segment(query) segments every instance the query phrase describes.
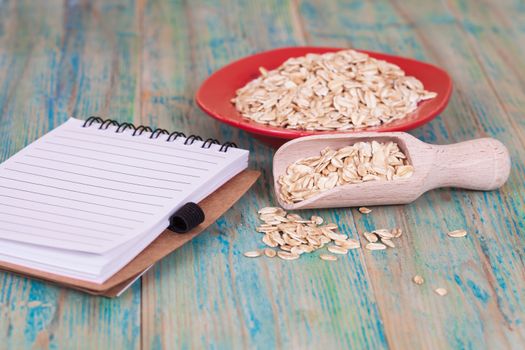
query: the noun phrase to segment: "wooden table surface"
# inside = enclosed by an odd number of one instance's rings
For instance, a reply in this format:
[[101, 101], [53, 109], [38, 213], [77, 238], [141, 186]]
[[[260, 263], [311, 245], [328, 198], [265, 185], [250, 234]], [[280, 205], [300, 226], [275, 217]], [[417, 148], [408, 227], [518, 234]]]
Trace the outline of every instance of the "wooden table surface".
[[[154, 267], [119, 299], [99, 298], [0, 272], [0, 349], [110, 349], [165, 348], [189, 349], [272, 348], [472, 349], [525, 348], [525, 212], [524, 207], [525, 149], [525, 2], [517, 0], [371, 1], [280, 0], [164, 1], [0, 1], [0, 161], [7, 158], [72, 115], [83, 118], [94, 114], [234, 141], [252, 151], [251, 166], [264, 174], [248, 194], [202, 235]], [[259, 246], [256, 209], [274, 203], [270, 168], [273, 151], [246, 134], [208, 118], [194, 103], [194, 94], [200, 83], [213, 71], [235, 59], [267, 49], [304, 44], [361, 48], [408, 56], [434, 63], [446, 69], [454, 80], [454, 91], [449, 106], [436, 120], [410, 133], [427, 142], [445, 144], [489, 135], [503, 141], [510, 150], [513, 168], [506, 186], [491, 193], [446, 189], [429, 192], [411, 205], [377, 207], [368, 217], [352, 209], [310, 211], [340, 225], [343, 232], [358, 238], [358, 232], [381, 227], [402, 227], [405, 232], [396, 249], [379, 252], [356, 250], [332, 264], [311, 255], [296, 261], [243, 258], [242, 252]], [[444, 232], [465, 227], [470, 234], [464, 239], [449, 239]], [[418, 273], [427, 281], [420, 287], [410, 281]], [[447, 297], [439, 297], [433, 290], [440, 286], [449, 290]]]

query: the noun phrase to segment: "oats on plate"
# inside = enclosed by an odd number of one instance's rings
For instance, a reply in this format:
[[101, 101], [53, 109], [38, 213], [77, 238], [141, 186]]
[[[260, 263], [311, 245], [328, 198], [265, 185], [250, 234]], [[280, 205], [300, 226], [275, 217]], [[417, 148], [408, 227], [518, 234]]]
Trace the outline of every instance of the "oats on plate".
[[260, 67], [261, 76], [249, 82], [243, 87], [237, 90], [236, 95], [231, 101], [242, 116], [258, 123], [285, 128], [303, 130], [350, 130], [377, 126], [403, 118], [415, 110], [420, 102], [433, 98], [438, 94], [424, 90], [422, 82], [412, 76], [407, 76], [399, 66], [382, 60], [375, 59], [364, 53], [349, 49], [321, 54], [307, 54], [306, 56], [290, 58], [276, 69], [268, 71]]

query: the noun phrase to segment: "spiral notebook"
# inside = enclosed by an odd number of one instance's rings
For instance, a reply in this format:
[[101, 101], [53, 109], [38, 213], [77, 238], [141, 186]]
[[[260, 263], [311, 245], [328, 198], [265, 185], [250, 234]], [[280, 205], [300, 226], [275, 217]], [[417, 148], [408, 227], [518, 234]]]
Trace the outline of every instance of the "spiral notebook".
[[236, 148], [232, 143], [221, 144], [213, 139], [203, 140], [197, 136], [139, 126], [91, 117], [85, 121], [72, 118], [16, 154], [0, 165], [0, 261], [61, 276], [94, 283], [103, 283], [126, 265], [166, 229], [171, 215], [187, 202], [199, 202], [247, 167], [248, 151]]

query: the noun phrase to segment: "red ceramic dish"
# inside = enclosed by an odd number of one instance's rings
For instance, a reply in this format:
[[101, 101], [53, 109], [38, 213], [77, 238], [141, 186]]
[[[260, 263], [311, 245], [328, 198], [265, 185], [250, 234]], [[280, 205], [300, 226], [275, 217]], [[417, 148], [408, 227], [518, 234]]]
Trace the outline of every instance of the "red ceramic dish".
[[[196, 103], [213, 118], [251, 133], [264, 142], [275, 146], [279, 146], [288, 140], [309, 135], [329, 133], [342, 133], [338, 131], [314, 131], [296, 130], [270, 126], [258, 123], [242, 117], [237, 111], [231, 101], [237, 90], [260, 75], [258, 67], [263, 67], [268, 70], [275, 69], [289, 58], [303, 56], [309, 53], [321, 53], [339, 51], [343, 48], [311, 47], [291, 47], [272, 50], [245, 57], [226, 66], [213, 73], [200, 87], [196, 95]], [[452, 82], [450, 76], [443, 70], [433, 65], [412, 59], [385, 54], [359, 50], [368, 54], [372, 57], [394, 63], [403, 69], [407, 74], [415, 77], [421, 81], [426, 89], [438, 93], [436, 98], [420, 103], [416, 111], [404, 118], [378, 127], [363, 129], [358, 131], [404, 131], [412, 129], [430, 121], [444, 110], [449, 100], [452, 89]]]

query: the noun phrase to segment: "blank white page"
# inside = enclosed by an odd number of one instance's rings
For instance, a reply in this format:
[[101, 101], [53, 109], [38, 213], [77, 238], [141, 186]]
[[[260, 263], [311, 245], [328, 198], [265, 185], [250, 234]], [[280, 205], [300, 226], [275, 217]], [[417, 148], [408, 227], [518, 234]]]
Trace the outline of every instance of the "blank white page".
[[0, 239], [74, 251], [100, 254], [114, 249], [162, 224], [167, 228], [169, 217], [187, 201], [199, 202], [227, 180], [222, 174], [231, 172], [231, 168], [237, 169], [231, 176], [247, 167], [248, 151], [232, 148], [220, 153], [218, 145], [213, 145], [208, 149], [201, 147], [203, 143], [198, 141], [191, 145], [184, 145], [184, 137], [172, 142], [166, 142], [166, 134], [152, 140], [148, 131], [140, 136], [132, 136], [130, 130], [116, 134], [114, 126], [102, 131], [96, 124], [89, 127], [83, 127], [84, 120], [71, 119], [22, 150], [0, 165]]

